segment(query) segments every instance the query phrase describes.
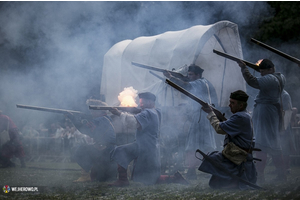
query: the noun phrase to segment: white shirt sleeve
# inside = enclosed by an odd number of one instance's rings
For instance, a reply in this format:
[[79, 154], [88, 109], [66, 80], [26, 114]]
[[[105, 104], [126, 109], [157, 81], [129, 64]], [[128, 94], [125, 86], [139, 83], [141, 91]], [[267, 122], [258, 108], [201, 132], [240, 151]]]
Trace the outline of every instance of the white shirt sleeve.
[[131, 114], [126, 112], [122, 112], [120, 116], [122, 123], [129, 128], [136, 129], [140, 127], [139, 123], [138, 122], [134, 116], [134, 115]]
[[208, 113], [207, 117], [209, 120], [211, 124], [217, 133], [220, 134], [224, 135], [227, 134], [227, 133], [220, 128], [219, 124], [220, 122], [216, 116], [214, 112], [209, 112], [211, 113]]

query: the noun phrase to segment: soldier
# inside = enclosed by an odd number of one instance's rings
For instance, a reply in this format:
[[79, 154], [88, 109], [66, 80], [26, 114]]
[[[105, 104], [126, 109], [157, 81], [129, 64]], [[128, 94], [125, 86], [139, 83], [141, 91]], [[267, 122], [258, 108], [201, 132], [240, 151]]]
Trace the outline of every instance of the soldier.
[[110, 110], [113, 114], [121, 117], [121, 121], [128, 126], [136, 129], [136, 141], [132, 143], [118, 146], [114, 150], [111, 154], [111, 159], [117, 162], [119, 176], [118, 180], [111, 184], [109, 186], [121, 187], [129, 185], [129, 182], [127, 178], [127, 168], [131, 161], [134, 160], [134, 166], [132, 176], [133, 181], [139, 182], [148, 185], [159, 183], [170, 183], [168, 182], [188, 184], [187, 183], [179, 172], [178, 172], [171, 176], [164, 175], [160, 175], [161, 163], [160, 158], [159, 135], [161, 116], [160, 110], [155, 108], [155, 104], [156, 96], [149, 92], [139, 93], [139, 104], [141, 109], [140, 113], [133, 115], [128, 113], [120, 112], [118, 109]]
[[253, 118], [254, 131], [256, 139], [256, 147], [263, 151], [255, 153], [257, 154], [255, 155], [263, 161], [256, 164], [258, 175], [258, 181], [262, 183], [265, 181], [264, 176], [264, 171], [266, 164], [267, 158], [267, 154], [271, 155], [275, 166], [278, 172], [277, 179], [282, 181], [286, 181], [286, 177], [285, 168], [283, 162], [282, 151], [280, 143], [280, 129], [282, 129], [282, 115], [280, 105], [280, 97], [285, 83], [285, 79], [284, 75], [280, 73], [276, 73], [274, 65], [271, 61], [267, 59], [259, 60], [259, 69], [262, 77], [256, 77], [251, 74], [243, 62], [237, 62], [241, 68], [241, 71], [245, 80], [250, 86], [259, 90], [259, 92], [255, 99], [255, 102], [252, 119]]
[[[81, 133], [85, 134], [93, 139], [94, 143], [92, 144], [82, 144], [75, 150], [74, 155], [74, 159], [82, 168], [82, 172], [81, 176], [73, 182], [84, 182], [97, 180], [102, 181], [112, 180], [116, 176], [117, 172], [115, 167], [115, 163], [110, 161], [110, 153], [114, 148], [116, 144], [116, 136], [114, 128], [111, 122], [111, 119], [104, 110], [91, 110], [92, 119], [79, 119], [73, 116], [70, 112], [68, 116], [75, 126]], [[88, 99], [86, 103], [88, 106], [90, 105], [107, 106], [107, 104], [99, 100], [92, 99]]]
[[[191, 120], [192, 120], [191, 124], [186, 141], [186, 146], [185, 150], [186, 154], [186, 161], [185, 161], [188, 166], [188, 171], [186, 175], [187, 179], [196, 179], [196, 167], [200, 165], [199, 160], [196, 159], [194, 154], [195, 154], [196, 149], [200, 149], [205, 152], [210, 152], [216, 150], [216, 144], [215, 140], [214, 131], [205, 117], [201, 117], [201, 107], [197, 102], [192, 101], [191, 116], [192, 114]], [[217, 97], [215, 89], [211, 83], [202, 76], [204, 70], [197, 65], [191, 64], [188, 68], [188, 74], [189, 82], [186, 82], [178, 78], [174, 77], [167, 71], [164, 72], [164, 75], [172, 81], [190, 92], [199, 98], [206, 102], [210, 104], [217, 103]]]
[[239, 177], [251, 183], [256, 184], [256, 170], [253, 162], [252, 151], [254, 147], [254, 134], [250, 114], [246, 111], [248, 96], [244, 91], [238, 90], [230, 94], [230, 102], [229, 106], [233, 115], [227, 120], [221, 123], [210, 107], [202, 107], [203, 110], [208, 113], [207, 117], [215, 131], [219, 134], [225, 135], [224, 144], [224, 148], [231, 143], [235, 145], [241, 150], [245, 151], [245, 159], [243, 158], [239, 161], [237, 157], [230, 158], [223, 155], [223, 152], [212, 152], [208, 156], [220, 166], [220, 169], [215, 166], [207, 160], [203, 161], [199, 168], [200, 171], [212, 174], [212, 176], [209, 182], [210, 187], [217, 189], [227, 187], [246, 189], [246, 185], [242, 182], [233, 179], [230, 175], [225, 173], [222, 169], [227, 169], [231, 174]]

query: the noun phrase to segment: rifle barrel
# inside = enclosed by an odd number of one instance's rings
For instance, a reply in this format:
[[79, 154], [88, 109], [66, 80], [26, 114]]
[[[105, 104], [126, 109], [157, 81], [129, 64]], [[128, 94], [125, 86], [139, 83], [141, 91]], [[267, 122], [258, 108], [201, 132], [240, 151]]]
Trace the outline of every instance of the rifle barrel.
[[131, 62], [133, 66], [134, 65], [145, 69], [147, 69], [155, 71], [163, 72], [166, 70], [158, 68], [146, 65], [137, 63], [135, 62]]
[[131, 62], [133, 66], [134, 64], [135, 66], [150, 70], [161, 72], [168, 71], [171, 75], [180, 79], [184, 81], [189, 81], [188, 77], [178, 72], [167, 70], [159, 68], [146, 65], [137, 63], [135, 62]]
[[221, 52], [217, 50], [213, 49], [213, 52], [219, 55], [229, 59], [237, 62], [240, 61], [244, 62], [246, 65], [255, 70], [259, 72], [260, 72], [259, 70], [259, 66], [257, 66], [257, 65], [247, 61], [241, 59], [233, 56], [226, 53]]
[[251, 38], [251, 41], [258, 45], [263, 47], [283, 57], [299, 65], [300, 65], [300, 60], [287, 54], [280, 51], [272, 47], [257, 40], [253, 38]]
[[173, 87], [184, 94], [197, 102], [202, 105], [202, 106], [206, 104], [207, 103], [203, 101], [194, 95], [183, 88], [179, 86], [171, 81], [167, 79], [166, 78], [166, 83]]
[[[171, 86], [184, 94], [190, 98], [197, 102], [202, 106], [207, 106], [208, 104], [204, 101], [194, 95], [183, 88], [177, 85], [171, 81], [167, 79], [166, 78], [166, 83], [170, 85]], [[214, 107], [210, 105], [209, 105], [212, 109], [215, 114], [216, 114], [217, 118], [221, 121], [225, 121], [228, 120], [224, 117], [224, 113], [222, 116], [222, 113]]]
[[17, 108], [20, 108], [34, 110], [43, 111], [57, 113], [63, 113], [61, 114], [69, 112], [75, 114], [86, 114], [79, 111], [68, 110], [60, 109], [49, 108], [43, 107], [32, 106], [26, 105], [17, 104], [17, 106], [16, 104]]
[[117, 107], [119, 106], [115, 107], [101, 106], [93, 105], [89, 105], [89, 109], [94, 110], [111, 110], [115, 108], [117, 108], [117, 109], [122, 111], [134, 113], [138, 113], [141, 112], [141, 109], [136, 107]]

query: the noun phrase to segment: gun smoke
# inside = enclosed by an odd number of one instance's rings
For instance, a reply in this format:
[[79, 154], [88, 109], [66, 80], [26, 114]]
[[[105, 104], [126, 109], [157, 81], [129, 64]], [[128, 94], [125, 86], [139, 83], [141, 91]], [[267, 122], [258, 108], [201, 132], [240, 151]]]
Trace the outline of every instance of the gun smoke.
[[[162, 2], [109, 2], [102, 1], [98, 2], [0, 2], [0, 57], [1, 63], [0, 70], [0, 110], [13, 119], [20, 130], [27, 124], [32, 124], [37, 127], [41, 123], [50, 124], [54, 121], [59, 121], [63, 119], [61, 115], [41, 112], [24, 110], [16, 108], [16, 104], [21, 104], [89, 112], [85, 102], [88, 97], [100, 98], [100, 89], [102, 66], [104, 54], [116, 43], [127, 39], [131, 40], [143, 36], [151, 36], [163, 33], [167, 31], [176, 31], [186, 29], [195, 25], [208, 25], [223, 20], [228, 20], [238, 25], [245, 60], [255, 63], [258, 59], [269, 58], [274, 62], [277, 70], [289, 75], [286, 89], [291, 95], [292, 101], [300, 111], [299, 96], [299, 67], [262, 48], [247, 44], [263, 17], [272, 16], [272, 11], [266, 2], [257, 1], [249, 2]], [[296, 44], [284, 44], [279, 47], [274, 47], [291, 55], [296, 55]], [[118, 98], [130, 92], [134, 99], [138, 96], [133, 88], [125, 88]], [[255, 97], [257, 90], [247, 87], [251, 97], [250, 102]], [[169, 131], [175, 134], [179, 131], [169, 126]], [[182, 126], [184, 131], [189, 126], [183, 122]], [[178, 118], [185, 118], [179, 115]]]

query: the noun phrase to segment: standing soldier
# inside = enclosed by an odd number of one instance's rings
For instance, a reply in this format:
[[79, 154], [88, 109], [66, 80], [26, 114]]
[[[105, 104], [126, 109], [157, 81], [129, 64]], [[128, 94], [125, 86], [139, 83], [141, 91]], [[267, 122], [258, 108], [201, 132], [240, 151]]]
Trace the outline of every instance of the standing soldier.
[[276, 73], [274, 65], [271, 61], [267, 59], [259, 60], [259, 69], [262, 77], [256, 77], [251, 74], [244, 63], [240, 61], [238, 63], [241, 68], [241, 71], [245, 80], [250, 86], [259, 90], [259, 92], [255, 99], [255, 102], [252, 119], [253, 118], [254, 131], [256, 139], [256, 147], [262, 150], [261, 152], [257, 152], [256, 154], [258, 158], [262, 159], [262, 162], [258, 162], [256, 166], [258, 174], [258, 181], [262, 183], [265, 181], [264, 175], [264, 171], [266, 164], [267, 158], [267, 154], [271, 155], [278, 174], [277, 179], [282, 181], [286, 181], [286, 177], [285, 168], [283, 162], [282, 151], [280, 141], [280, 131], [283, 125], [282, 122], [282, 116], [280, 104], [280, 97], [285, 83], [285, 79], [284, 75], [280, 73]]
[[[204, 152], [210, 152], [215, 150], [216, 148], [215, 136], [214, 135], [215, 132], [207, 120], [201, 114], [201, 105], [196, 102], [192, 101], [192, 113], [192, 122], [188, 134], [186, 141], [186, 149], [185, 147], [186, 155], [186, 163], [188, 166], [188, 171], [186, 177], [191, 180], [196, 178], [196, 169], [200, 164], [199, 160], [195, 158], [195, 150], [200, 149]], [[191, 64], [188, 68], [188, 74], [189, 82], [186, 82], [178, 78], [174, 77], [167, 71], [164, 72], [164, 75], [172, 81], [190, 92], [194, 95], [206, 102], [210, 104], [217, 103], [217, 97], [215, 89], [211, 83], [202, 76], [204, 70], [195, 64]]]

